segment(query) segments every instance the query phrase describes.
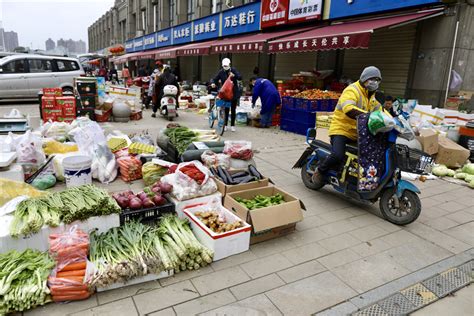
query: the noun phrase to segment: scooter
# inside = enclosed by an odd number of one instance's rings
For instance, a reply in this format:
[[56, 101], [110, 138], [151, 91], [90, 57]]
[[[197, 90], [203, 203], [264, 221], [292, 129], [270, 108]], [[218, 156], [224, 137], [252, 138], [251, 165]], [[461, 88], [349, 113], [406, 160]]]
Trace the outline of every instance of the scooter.
[[342, 167], [331, 170], [324, 174], [322, 182], [313, 176], [315, 169], [331, 152], [331, 145], [325, 142], [316, 139], [316, 129], [307, 129], [306, 142], [309, 146], [293, 167], [293, 169], [301, 168], [301, 178], [306, 187], [313, 190], [319, 190], [329, 183], [337, 191], [352, 199], [362, 202], [375, 203], [379, 200], [379, 206], [383, 217], [390, 222], [397, 225], [404, 225], [414, 222], [421, 213], [421, 202], [418, 196], [420, 190], [413, 184], [401, 178], [401, 171], [419, 174], [429, 172], [433, 162], [429, 155], [421, 151], [409, 148], [405, 145], [396, 144], [397, 136], [410, 140], [414, 138], [414, 134], [408, 123], [403, 117], [394, 118], [396, 126], [388, 132], [388, 145], [385, 151], [384, 171], [380, 179], [379, 184], [375, 190], [358, 192], [359, 167], [358, 162], [358, 149], [357, 145], [350, 144], [346, 146], [346, 159]]
[[170, 121], [174, 121], [172, 120], [179, 115], [177, 115], [177, 111], [176, 102], [177, 102], [176, 98], [178, 91], [177, 87], [173, 85], [166, 85], [163, 89], [163, 96], [160, 101], [160, 114], [166, 118]]
[[143, 105], [145, 105], [147, 102], [150, 79], [150, 78], [146, 76], [144, 77], [138, 77], [133, 80], [133, 84], [141, 88], [141, 93], [140, 97]]

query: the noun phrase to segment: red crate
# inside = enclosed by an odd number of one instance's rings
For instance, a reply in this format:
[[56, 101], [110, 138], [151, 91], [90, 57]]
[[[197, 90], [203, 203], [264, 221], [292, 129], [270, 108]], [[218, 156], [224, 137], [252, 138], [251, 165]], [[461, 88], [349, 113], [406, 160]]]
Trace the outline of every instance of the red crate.
[[107, 110], [109, 111], [97, 110], [95, 110], [95, 117], [97, 122], [107, 122], [110, 120], [112, 113], [112, 109]]
[[142, 118], [142, 111], [135, 111], [137, 112], [132, 112], [130, 116], [130, 120], [141, 120]]

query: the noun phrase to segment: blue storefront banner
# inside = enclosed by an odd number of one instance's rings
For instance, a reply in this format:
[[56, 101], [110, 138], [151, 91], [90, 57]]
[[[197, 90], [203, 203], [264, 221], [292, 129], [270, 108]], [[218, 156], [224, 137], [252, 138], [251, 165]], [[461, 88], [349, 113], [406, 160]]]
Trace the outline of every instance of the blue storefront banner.
[[419, 6], [441, 3], [441, 0], [375, 0], [355, 0], [351, 1], [335, 0], [325, 0], [325, 6], [330, 6], [324, 10], [324, 19], [334, 19], [357, 15], [387, 11], [412, 7]]
[[150, 49], [156, 48], [157, 46], [156, 37], [156, 33], [152, 33], [154, 34], [149, 34], [144, 36], [143, 39], [143, 46], [145, 50]]
[[133, 42], [133, 50], [134, 52], [141, 51], [145, 48], [143, 46], [144, 40], [143, 42], [143, 37], [138, 37], [140, 38], [135, 38]]
[[172, 28], [172, 45], [187, 43], [191, 42], [193, 33], [192, 22], [187, 22], [189, 23], [182, 24]]
[[193, 21], [193, 41], [198, 41], [213, 38], [219, 37], [220, 29], [220, 14], [216, 14], [210, 16]]
[[172, 45], [172, 28], [168, 28], [160, 31], [156, 33], [156, 47], [161, 47], [168, 46]]
[[125, 42], [125, 51], [126, 53], [130, 53], [134, 51], [133, 46], [134, 41], [132, 40], [130, 40]]
[[255, 2], [247, 5], [240, 6], [226, 11], [222, 12], [222, 29], [221, 36], [225, 36], [234, 35], [251, 32], [258, 31], [260, 30], [260, 13], [261, 2]]

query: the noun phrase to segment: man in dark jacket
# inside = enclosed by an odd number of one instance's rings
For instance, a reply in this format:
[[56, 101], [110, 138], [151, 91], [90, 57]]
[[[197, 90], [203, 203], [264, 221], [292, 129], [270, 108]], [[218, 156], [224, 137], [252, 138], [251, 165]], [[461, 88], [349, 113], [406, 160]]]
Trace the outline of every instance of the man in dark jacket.
[[277, 106], [281, 104], [281, 100], [279, 92], [270, 80], [262, 78], [257, 78], [253, 77], [250, 81], [251, 86], [253, 86], [252, 105], [254, 107], [257, 100], [259, 97], [261, 99], [262, 107], [260, 112], [261, 118], [260, 127], [265, 128], [270, 127], [273, 114]]
[[156, 112], [157, 112], [161, 105], [161, 100], [164, 94], [164, 87], [168, 85], [174, 85], [178, 90], [178, 94], [176, 97], [176, 104], [178, 104], [179, 87], [178, 82], [175, 75], [172, 74], [169, 67], [166, 64], [163, 68], [163, 72], [162, 73], [157, 80], [155, 84], [154, 92], [157, 97], [156, 99], [156, 103], [154, 104], [152, 117], [156, 117]]
[[222, 86], [229, 76], [232, 74], [233, 90], [233, 96], [232, 100], [223, 100], [226, 101], [231, 102], [231, 108], [225, 108], [225, 128], [227, 129], [228, 120], [229, 116], [229, 110], [231, 115], [231, 129], [234, 133], [236, 131], [235, 126], [236, 110], [241, 93], [239, 88], [238, 81], [242, 79], [241, 75], [235, 68], [231, 67], [231, 62], [229, 58], [224, 58], [222, 61], [222, 68], [217, 74], [211, 81], [212, 84], [211, 87], [214, 88], [217, 86]]

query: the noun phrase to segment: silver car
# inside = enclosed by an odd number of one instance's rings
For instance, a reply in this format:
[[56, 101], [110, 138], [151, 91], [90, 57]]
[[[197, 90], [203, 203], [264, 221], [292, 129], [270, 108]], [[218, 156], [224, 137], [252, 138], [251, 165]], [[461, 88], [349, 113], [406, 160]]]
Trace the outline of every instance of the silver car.
[[0, 59], [0, 99], [37, 98], [39, 92], [43, 88], [48, 88], [59, 87], [66, 91], [73, 91], [74, 78], [85, 75], [83, 68], [77, 59], [65, 57], [37, 55], [33, 54], [19, 54], [5, 57]]

